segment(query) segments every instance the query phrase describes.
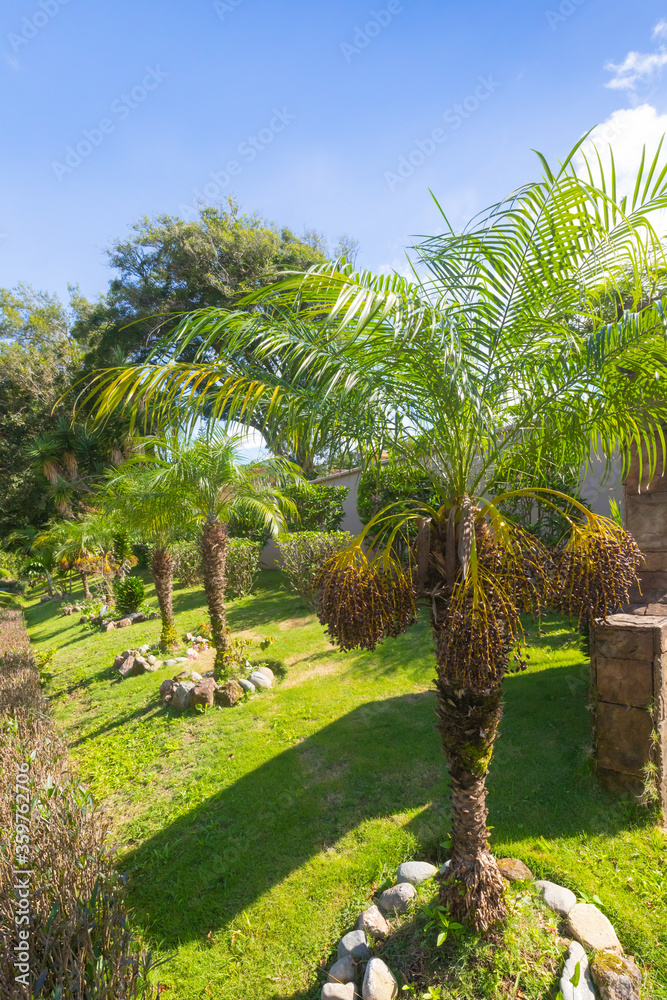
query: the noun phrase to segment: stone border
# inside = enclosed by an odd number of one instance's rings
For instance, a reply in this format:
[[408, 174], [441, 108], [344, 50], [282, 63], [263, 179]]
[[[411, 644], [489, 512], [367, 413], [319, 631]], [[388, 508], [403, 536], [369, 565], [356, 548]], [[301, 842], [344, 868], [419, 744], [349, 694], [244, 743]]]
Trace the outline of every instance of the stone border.
[[[579, 903], [574, 892], [548, 880], [534, 880], [531, 871], [518, 859], [505, 858], [498, 861], [499, 869], [508, 882], [531, 880], [545, 904], [566, 922], [567, 931], [572, 939], [560, 979], [561, 1000], [639, 1000], [641, 974], [632, 956], [626, 957], [612, 924], [596, 905], [589, 903]], [[386, 916], [406, 913], [416, 896], [416, 886], [439, 873], [444, 875], [451, 862], [445, 862], [439, 870], [428, 862], [412, 862], [402, 863], [397, 870], [396, 883], [381, 894], [378, 902], [361, 913], [353, 930], [347, 932], [338, 943], [336, 960], [329, 970], [321, 992], [321, 1000], [398, 1000], [401, 992], [396, 978], [382, 959], [371, 956], [368, 937], [383, 940], [389, 935], [391, 929]], [[365, 963], [361, 993], [357, 993], [358, 965]], [[590, 965], [587, 950], [594, 953]]]

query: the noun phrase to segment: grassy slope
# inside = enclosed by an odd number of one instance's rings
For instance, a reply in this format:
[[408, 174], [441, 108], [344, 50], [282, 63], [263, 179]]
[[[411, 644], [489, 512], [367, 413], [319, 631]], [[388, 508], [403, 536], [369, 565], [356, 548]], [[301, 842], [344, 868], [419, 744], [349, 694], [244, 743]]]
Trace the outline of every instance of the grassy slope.
[[[319, 625], [298, 600], [281, 589], [279, 573], [265, 573], [254, 596], [230, 604], [230, 626], [279, 639], [269, 653], [286, 662], [288, 673], [282, 684], [235, 709], [179, 718], [160, 709], [155, 696], [166, 671], [118, 683], [108, 667], [123, 645], [157, 640], [160, 622], [150, 622], [121, 633], [93, 634], [73, 618], [59, 618], [55, 607], [32, 605], [27, 613], [31, 638], [39, 647], [58, 645], [49, 688], [57, 716], [67, 728], [84, 778], [109, 801], [124, 862], [131, 873], [136, 920], [148, 939], [176, 957], [161, 973], [172, 1000], [259, 1000], [319, 997], [318, 966], [369, 895], [398, 862], [414, 856], [437, 860], [447, 824], [447, 784], [433, 714], [431, 639], [425, 621], [373, 653], [341, 655], [330, 648]], [[506, 713], [490, 779], [489, 808], [496, 854], [519, 856], [539, 874], [601, 898], [628, 951], [652, 966], [653, 996], [667, 996], [667, 929], [664, 838], [634, 806], [601, 790], [590, 770], [590, 725], [586, 705], [586, 667], [566, 628], [555, 618], [543, 624], [548, 635], [536, 641], [529, 671], [506, 680]], [[178, 590], [175, 604], [180, 632], [197, 627], [203, 616], [201, 593]]]

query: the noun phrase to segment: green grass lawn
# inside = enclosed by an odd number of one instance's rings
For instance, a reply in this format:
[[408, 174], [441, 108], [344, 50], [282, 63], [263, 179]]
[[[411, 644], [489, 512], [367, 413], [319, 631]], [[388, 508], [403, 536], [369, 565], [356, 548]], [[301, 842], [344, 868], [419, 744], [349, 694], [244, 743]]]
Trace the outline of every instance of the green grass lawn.
[[[119, 682], [110, 668], [114, 655], [127, 647], [158, 640], [159, 620], [105, 634], [92, 632], [75, 617], [60, 617], [56, 605], [31, 603], [27, 610], [29, 633], [38, 649], [58, 646], [47, 685], [54, 712], [66, 730], [83, 779], [107, 802], [123, 865], [129, 873], [135, 925], [160, 954], [174, 957], [160, 972], [171, 1000], [316, 1000], [323, 982], [321, 966], [379, 883], [404, 859], [441, 860], [448, 826], [447, 777], [435, 727], [432, 641], [425, 617], [404, 635], [371, 653], [340, 654], [329, 645], [318, 621], [285, 586], [280, 573], [263, 572], [254, 595], [229, 603], [229, 623], [235, 632], [277, 637], [268, 655], [282, 661], [287, 671], [279, 685], [234, 708], [178, 717], [158, 704], [157, 689], [169, 670]], [[598, 893], [627, 950], [647, 967], [651, 997], [667, 997], [666, 839], [639, 807], [600, 788], [591, 769], [586, 663], [566, 622], [550, 616], [533, 643], [529, 670], [506, 678], [504, 718], [488, 784], [494, 853], [519, 857], [536, 872], [590, 896]], [[174, 603], [179, 631], [197, 630], [205, 610], [200, 590], [177, 590]]]

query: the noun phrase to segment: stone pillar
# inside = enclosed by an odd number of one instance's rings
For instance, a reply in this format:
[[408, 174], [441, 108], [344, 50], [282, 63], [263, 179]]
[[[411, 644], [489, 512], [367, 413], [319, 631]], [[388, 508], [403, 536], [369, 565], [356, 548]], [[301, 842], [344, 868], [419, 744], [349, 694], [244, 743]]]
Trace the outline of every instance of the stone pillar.
[[667, 475], [663, 475], [660, 457], [654, 478], [649, 479], [647, 471], [647, 457], [644, 450], [641, 479], [638, 449], [633, 445], [629, 470], [625, 484], [625, 527], [633, 536], [646, 560], [639, 572], [641, 588], [633, 588], [630, 594], [630, 610], [633, 614], [654, 615], [667, 615]]
[[597, 771], [600, 779], [610, 787], [640, 795], [644, 788], [644, 768], [650, 760], [657, 765], [658, 792], [663, 815], [667, 815], [667, 755], [665, 751], [667, 744], [667, 616], [638, 616], [631, 614], [611, 615], [592, 630], [591, 661], [593, 684], [597, 694], [595, 730]]

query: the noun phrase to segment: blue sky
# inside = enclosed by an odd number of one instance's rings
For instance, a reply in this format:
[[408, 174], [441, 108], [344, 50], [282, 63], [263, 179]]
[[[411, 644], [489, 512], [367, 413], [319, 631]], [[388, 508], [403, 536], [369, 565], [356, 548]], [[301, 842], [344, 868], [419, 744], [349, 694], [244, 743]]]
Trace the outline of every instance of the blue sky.
[[631, 164], [644, 140], [652, 144], [667, 127], [667, 94], [660, 74], [667, 61], [667, 4], [613, 0], [517, 0], [510, 2], [431, 0], [338, 0], [334, 3], [257, 0], [112, 0], [4, 0], [0, 13], [0, 72], [3, 88], [0, 229], [0, 285], [11, 287], [21, 280], [64, 295], [68, 282], [78, 282], [89, 297], [104, 291], [110, 276], [103, 249], [142, 215], [190, 213], [200, 197], [214, 202], [233, 192], [244, 208], [296, 229], [315, 228], [334, 240], [344, 231], [360, 240], [360, 265], [376, 269], [404, 268], [404, 249], [414, 236], [439, 230], [438, 214], [427, 190], [431, 187], [455, 225], [537, 173], [532, 146], [557, 159], [591, 126], [611, 121], [622, 164]]

